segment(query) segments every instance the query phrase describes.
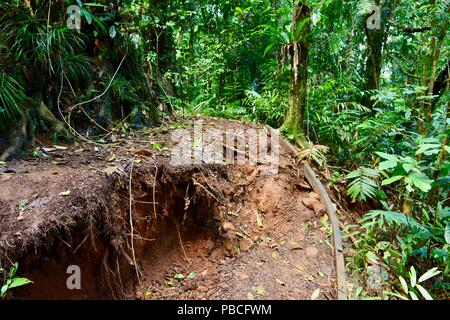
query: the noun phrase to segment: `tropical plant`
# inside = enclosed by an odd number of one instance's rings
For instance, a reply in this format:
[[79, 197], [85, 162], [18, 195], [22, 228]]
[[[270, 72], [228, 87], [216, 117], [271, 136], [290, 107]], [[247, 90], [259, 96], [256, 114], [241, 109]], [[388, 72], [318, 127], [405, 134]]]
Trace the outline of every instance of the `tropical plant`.
[[351, 181], [348, 188], [348, 193], [353, 199], [357, 199], [363, 201], [376, 196], [378, 192], [378, 188], [377, 184], [375, 180], [379, 175], [379, 171], [370, 168], [360, 167], [360, 168], [350, 173], [345, 177]]
[[5, 127], [9, 122], [15, 122], [25, 115], [24, 106], [30, 99], [26, 96], [24, 88], [18, 83], [15, 79], [4, 72], [0, 72], [0, 129]]
[[1, 267], [0, 268], [0, 274], [4, 275], [3, 285], [1, 286], [0, 293], [0, 299], [2, 298], [6, 298], [12, 289], [15, 288], [27, 285], [33, 282], [28, 279], [23, 277], [17, 277], [16, 274], [18, 270], [18, 263], [16, 262], [15, 264], [11, 266], [7, 272], [6, 271], [6, 270]]

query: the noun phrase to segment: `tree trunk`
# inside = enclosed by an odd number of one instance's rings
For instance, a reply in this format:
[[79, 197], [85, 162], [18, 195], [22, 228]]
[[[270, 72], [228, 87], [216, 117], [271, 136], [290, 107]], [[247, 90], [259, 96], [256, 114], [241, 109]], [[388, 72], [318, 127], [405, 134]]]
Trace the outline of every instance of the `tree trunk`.
[[[291, 60], [291, 73], [288, 112], [283, 126], [283, 130], [290, 134], [295, 136], [300, 141], [304, 140], [304, 117], [307, 104], [308, 55], [309, 43], [305, 38], [309, 32], [310, 24], [308, 21], [300, 33], [297, 40], [295, 38], [289, 46], [289, 52]], [[309, 6], [303, 4], [301, 0], [294, 0], [294, 13], [291, 28], [293, 36], [303, 20], [310, 18], [311, 13]]]
[[[426, 61], [424, 63], [422, 79], [421, 85], [427, 88], [427, 95], [432, 96], [435, 91], [435, 85], [439, 80], [437, 73], [438, 64], [441, 54], [442, 45], [447, 33], [448, 23], [444, 22], [433, 36], [430, 42], [430, 46]], [[432, 119], [433, 106], [434, 102], [433, 100], [428, 100], [426, 101], [422, 100], [419, 105], [420, 118], [418, 131], [424, 138], [428, 135]]]
[[[381, 6], [381, 0], [376, 0], [375, 5], [380, 9], [380, 14], [378, 17], [376, 11], [371, 13], [365, 17], [365, 31], [367, 39], [367, 54], [365, 66], [365, 75], [366, 81], [364, 89], [365, 91], [378, 90], [380, 86], [380, 81], [383, 57], [383, 53], [386, 43], [388, 27], [388, 21], [391, 14], [395, 7], [395, 1], [388, 1], [388, 3]], [[370, 99], [370, 95], [366, 95], [361, 103], [372, 110], [374, 102]], [[370, 23], [370, 19], [374, 19], [375, 24], [369, 27]]]
[[0, 156], [0, 161], [5, 161], [9, 160], [20, 152], [21, 149], [27, 140], [27, 116], [23, 116], [15, 128], [11, 130], [8, 143], [9, 143], [8, 147]]

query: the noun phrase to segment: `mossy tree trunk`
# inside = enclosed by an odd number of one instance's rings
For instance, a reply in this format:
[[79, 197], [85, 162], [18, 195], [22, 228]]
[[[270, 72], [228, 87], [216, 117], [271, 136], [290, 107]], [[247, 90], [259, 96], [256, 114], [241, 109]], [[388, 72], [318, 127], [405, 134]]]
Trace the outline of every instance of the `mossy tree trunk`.
[[[292, 43], [288, 45], [291, 68], [291, 73], [288, 110], [285, 121], [283, 125], [283, 131], [293, 136], [300, 141], [305, 141], [304, 121], [305, 123], [305, 113], [307, 106], [307, 86], [308, 74], [307, 70], [308, 66], [309, 42], [306, 38], [309, 32], [310, 26], [309, 20], [311, 14], [310, 7], [299, 0], [294, 0], [294, 12], [291, 27], [293, 38]], [[297, 37], [293, 37], [298, 29], [303, 23], [307, 23]], [[308, 19], [308, 21], [303, 20]]]
[[[396, 0], [383, 1], [377, 0], [374, 3], [379, 11], [379, 17], [377, 11], [370, 12], [364, 19], [367, 42], [367, 52], [365, 66], [365, 79], [366, 81], [364, 90], [368, 91], [373, 90], [378, 90], [380, 87], [380, 82], [383, 59], [383, 53], [385, 48], [389, 26], [389, 20], [396, 4]], [[363, 105], [371, 109], [373, 108], [374, 102], [370, 99], [370, 95], [366, 94], [362, 102]], [[375, 25], [371, 25], [371, 21], [375, 21]]]

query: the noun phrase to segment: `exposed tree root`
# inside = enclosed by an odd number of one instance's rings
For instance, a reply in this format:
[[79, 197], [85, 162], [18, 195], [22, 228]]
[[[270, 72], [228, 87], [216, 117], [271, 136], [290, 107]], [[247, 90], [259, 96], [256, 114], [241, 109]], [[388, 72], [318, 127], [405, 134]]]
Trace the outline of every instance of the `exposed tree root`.
[[40, 117], [44, 120], [49, 123], [55, 133], [60, 137], [64, 139], [69, 142], [73, 141], [73, 137], [66, 129], [66, 128], [62, 122], [57, 119], [54, 115], [48, 108], [42, 100], [41, 102], [36, 109]]
[[6, 161], [10, 159], [20, 151], [27, 139], [27, 122], [25, 118], [22, 118], [18, 125], [16, 130], [11, 131], [9, 138], [9, 146], [3, 153], [0, 157], [0, 161]]

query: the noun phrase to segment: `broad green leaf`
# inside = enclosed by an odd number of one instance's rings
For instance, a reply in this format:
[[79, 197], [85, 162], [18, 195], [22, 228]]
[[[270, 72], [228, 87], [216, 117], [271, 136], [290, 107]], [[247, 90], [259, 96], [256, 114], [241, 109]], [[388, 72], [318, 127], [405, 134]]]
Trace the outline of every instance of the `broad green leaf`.
[[450, 223], [447, 223], [445, 229], [445, 234], [444, 232], [445, 241], [448, 243], [446, 244], [450, 244]]
[[395, 176], [393, 177], [392, 177], [388, 179], [383, 180], [382, 182], [382, 186], [388, 185], [398, 181], [402, 179], [404, 177], [402, 176]]
[[370, 262], [374, 264], [378, 264], [378, 257], [374, 253], [369, 251], [369, 252], [366, 253], [366, 257], [369, 263]]
[[180, 280], [185, 279], [185, 276], [184, 275], [180, 273], [176, 273], [173, 278], [175, 279], [179, 279]]
[[379, 168], [381, 170], [386, 170], [394, 168], [398, 165], [398, 163], [397, 161], [387, 160], [389, 161], [384, 161], [380, 163]]
[[441, 146], [440, 144], [424, 144], [420, 146], [420, 147], [416, 153], [416, 155], [421, 155], [419, 154], [427, 153], [427, 151], [434, 149], [435, 149], [436, 154], [440, 150]]
[[33, 282], [26, 278], [13, 278], [10, 284], [9, 283], [9, 288], [13, 288], [23, 286], [31, 283]]
[[408, 173], [414, 168], [414, 164], [410, 163], [403, 163], [402, 166], [404, 170]]
[[375, 152], [376, 154], [382, 158], [390, 161], [394, 161], [398, 162], [399, 160], [399, 158], [397, 156], [388, 154], [387, 153], [379, 152]]
[[426, 175], [415, 172], [411, 174], [410, 173], [409, 177], [414, 185], [421, 190], [421, 191], [426, 192], [430, 191], [432, 187], [431, 184], [433, 181], [429, 179]]

